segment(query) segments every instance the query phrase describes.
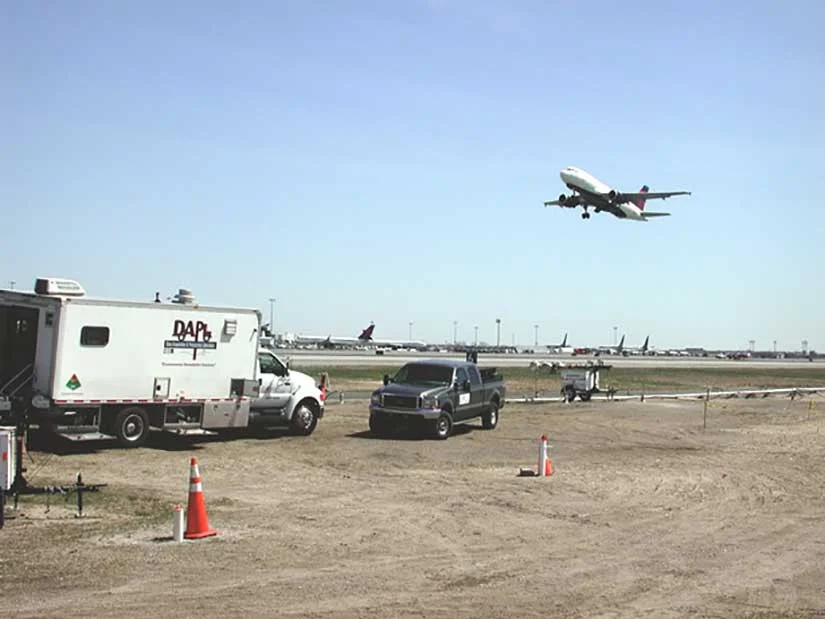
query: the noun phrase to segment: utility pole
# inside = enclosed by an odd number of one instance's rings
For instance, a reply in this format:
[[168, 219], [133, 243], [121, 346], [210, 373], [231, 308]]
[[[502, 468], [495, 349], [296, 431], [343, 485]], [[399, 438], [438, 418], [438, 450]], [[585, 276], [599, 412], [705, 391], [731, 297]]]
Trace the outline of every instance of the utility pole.
[[773, 340], [773, 351], [775, 355], [777, 352], [777, 340]]
[[478, 343], [478, 325], [476, 325], [474, 326], [475, 334], [474, 343], [477, 347]]
[[453, 320], [453, 344], [455, 345], [457, 342], [457, 327], [458, 321]]
[[500, 332], [501, 320], [502, 319], [498, 318], [496, 320], [497, 330], [496, 347], [500, 347]]
[[413, 321], [409, 321], [409, 339], [411, 342], [412, 338], [412, 327], [414, 323]]
[[535, 335], [534, 342], [534, 346], [537, 347], [538, 347], [538, 332], [539, 326], [540, 325], [536, 324], [534, 326]]
[[270, 316], [269, 331], [274, 339], [275, 334], [274, 315], [274, 308], [276, 300], [275, 298], [269, 298], [270, 308]]
[[613, 326], [614, 336], [614, 347], [617, 343], [617, 326]]

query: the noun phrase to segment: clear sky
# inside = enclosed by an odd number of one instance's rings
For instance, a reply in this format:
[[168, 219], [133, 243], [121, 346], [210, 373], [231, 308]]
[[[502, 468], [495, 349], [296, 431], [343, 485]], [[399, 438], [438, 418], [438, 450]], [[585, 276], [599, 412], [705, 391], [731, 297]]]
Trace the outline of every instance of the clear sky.
[[[495, 318], [502, 319], [502, 343], [532, 344], [537, 323], [540, 343], [558, 343], [567, 331], [571, 345], [613, 344], [613, 326], [635, 347], [649, 334], [653, 346], [745, 349], [753, 338], [757, 348], [799, 349], [804, 338], [814, 350], [825, 350], [825, 198], [822, 193], [825, 165], [825, 3], [819, 1], [769, 2], [492, 2], [476, 0], [226, 2], [91, 1], [3, 2], [0, 25], [0, 223], [0, 285], [31, 289], [37, 275], [75, 278], [94, 296], [148, 300], [189, 287], [201, 303], [259, 307], [268, 321], [270, 297], [275, 297], [276, 331], [355, 336], [372, 319], [381, 338], [413, 338], [451, 342], [456, 319], [459, 338], [495, 341]], [[643, 224], [542, 205], [565, 190], [557, 172], [567, 165], [581, 166], [620, 190], [691, 190], [693, 195], [649, 203], [674, 215]]]

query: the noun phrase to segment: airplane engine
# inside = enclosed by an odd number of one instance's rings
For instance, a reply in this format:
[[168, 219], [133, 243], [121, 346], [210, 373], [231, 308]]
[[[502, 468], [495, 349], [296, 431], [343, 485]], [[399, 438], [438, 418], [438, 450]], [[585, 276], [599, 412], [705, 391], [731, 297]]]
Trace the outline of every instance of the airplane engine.
[[564, 193], [560, 194], [558, 200], [560, 204], [560, 206], [564, 206], [567, 200], [567, 195], [566, 197]]
[[611, 190], [608, 194], [608, 195], [611, 200], [615, 200], [617, 193], [615, 190]]

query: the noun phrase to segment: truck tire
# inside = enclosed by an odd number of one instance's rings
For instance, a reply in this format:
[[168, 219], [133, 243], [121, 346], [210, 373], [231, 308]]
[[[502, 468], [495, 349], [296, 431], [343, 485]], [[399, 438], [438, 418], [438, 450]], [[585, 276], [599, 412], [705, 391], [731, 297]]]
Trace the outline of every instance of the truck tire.
[[562, 392], [566, 401], [571, 402], [576, 398], [576, 392], [575, 387], [569, 385], [564, 388]]
[[312, 400], [302, 400], [296, 407], [293, 413], [290, 425], [292, 433], [297, 435], [304, 436], [310, 435], [316, 427], [318, 422], [318, 413], [317, 406]]
[[579, 393], [580, 400], [585, 402], [590, 400], [592, 395], [593, 394], [589, 391], [584, 391]]
[[116, 416], [113, 425], [113, 432], [119, 444], [124, 447], [138, 447], [143, 445], [146, 441], [149, 435], [150, 429], [148, 415], [142, 408], [136, 407], [129, 407], [120, 411]]
[[392, 426], [392, 421], [389, 416], [383, 413], [372, 413], [369, 417], [369, 429], [372, 434], [378, 436], [385, 436], [389, 434]]
[[493, 400], [488, 411], [482, 415], [482, 427], [487, 430], [494, 429], [497, 425], [499, 418], [499, 405], [497, 400]]
[[444, 440], [448, 438], [452, 429], [452, 420], [449, 414], [443, 411], [433, 423], [433, 433], [434, 437], [440, 440]]

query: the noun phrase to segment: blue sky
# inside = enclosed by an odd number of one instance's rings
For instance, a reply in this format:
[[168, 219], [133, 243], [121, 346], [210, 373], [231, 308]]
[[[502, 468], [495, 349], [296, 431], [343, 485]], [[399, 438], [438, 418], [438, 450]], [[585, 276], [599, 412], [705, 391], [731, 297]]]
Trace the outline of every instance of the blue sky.
[[[0, 283], [28, 289], [40, 275], [74, 277], [94, 296], [143, 299], [189, 287], [202, 303], [258, 307], [269, 317], [269, 298], [274, 296], [277, 331], [354, 336], [373, 319], [377, 337], [406, 338], [411, 320], [414, 339], [452, 340], [454, 319], [461, 339], [495, 340], [495, 318], [502, 318], [502, 343], [532, 344], [537, 323], [541, 343], [557, 343], [566, 331], [574, 345], [611, 344], [615, 325], [633, 346], [649, 334], [656, 347], [746, 348], [751, 338], [762, 348], [798, 349], [802, 339], [825, 351], [824, 208], [820, 192], [825, 164], [825, 43], [820, 30], [825, 10], [823, 2], [676, 3], [419, 0], [403, 2], [40, 2], [3, 4], [0, 25], [0, 127], [4, 146], [0, 151]], [[694, 194], [654, 203], [674, 216], [642, 224], [541, 205], [564, 190], [557, 172], [567, 165], [579, 165], [619, 189], [690, 190]]]

